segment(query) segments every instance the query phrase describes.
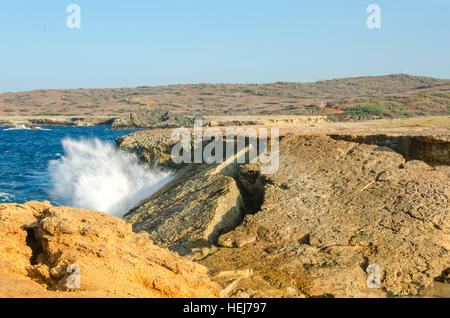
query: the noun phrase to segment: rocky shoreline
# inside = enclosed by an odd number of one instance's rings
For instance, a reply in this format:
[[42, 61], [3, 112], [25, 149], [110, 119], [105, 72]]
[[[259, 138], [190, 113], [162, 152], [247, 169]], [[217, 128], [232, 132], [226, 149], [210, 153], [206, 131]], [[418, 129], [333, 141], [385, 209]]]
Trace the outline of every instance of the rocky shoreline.
[[0, 118], [0, 126], [8, 127], [12, 127], [20, 125], [24, 125], [27, 127], [48, 126], [49, 127], [81, 127], [98, 126], [105, 125], [110, 126], [114, 122], [115, 118], [107, 117], [87, 117], [79, 116], [75, 117], [61, 116], [55, 116], [51, 117], [26, 117]]
[[[152, 110], [124, 114], [120, 116], [106, 117], [88, 117], [78, 116], [74, 117], [66, 116], [38, 117], [0, 117], [0, 126], [9, 127], [24, 125], [27, 127], [37, 127], [41, 126], [56, 127], [78, 127], [101, 126], [108, 126], [112, 129], [118, 130], [127, 129], [162, 129], [182, 127], [192, 127], [194, 124], [194, 118], [188, 115], [173, 113], [156, 109]], [[238, 126], [267, 125], [271, 126], [280, 125], [311, 124], [323, 123], [327, 122], [327, 116], [221, 116], [209, 116], [211, 117], [200, 118], [205, 126], [221, 127], [226, 126]]]
[[[232, 280], [234, 285], [229, 291], [229, 296], [244, 297], [315, 297], [319, 296], [348, 297], [381, 297], [414, 295], [437, 280], [448, 280], [450, 238], [449, 191], [450, 170], [448, 165], [430, 166], [421, 160], [406, 158], [385, 145], [387, 138], [382, 139], [383, 143], [372, 145], [341, 140], [335, 136], [314, 136], [286, 135], [280, 143], [280, 170], [272, 176], [261, 176], [259, 166], [254, 164], [238, 165], [231, 163], [219, 168], [209, 165], [190, 165], [178, 170], [178, 178], [124, 216], [136, 232], [146, 231], [157, 245], [171, 249], [220, 273], [227, 272], [225, 281], [219, 273], [214, 280], [226, 287]], [[137, 132], [117, 141], [120, 146], [136, 153], [144, 160], [175, 168], [167, 162], [167, 146], [172, 142], [166, 133], [166, 144], [162, 134], [156, 135], [151, 132]], [[366, 268], [371, 263], [382, 267], [382, 289], [368, 289], [366, 283]], [[447, 159], [450, 146], [448, 139], [428, 137], [428, 142], [438, 144], [445, 148]], [[440, 148], [434, 154], [439, 159], [444, 151]], [[432, 154], [424, 152], [428, 157], [422, 159], [429, 160]]]
[[[177, 174], [174, 179], [126, 214], [122, 220], [99, 212], [51, 206], [47, 203], [0, 204], [0, 235], [5, 242], [0, 249], [0, 277], [5, 283], [0, 288], [0, 297], [356, 297], [449, 296], [450, 268], [450, 170], [449, 161], [450, 141], [447, 134], [400, 135], [395, 133], [375, 134], [354, 134], [327, 130], [328, 134], [282, 133], [279, 151], [279, 171], [271, 175], [262, 175], [260, 164], [238, 164], [231, 160], [218, 164], [174, 164], [169, 154], [174, 143], [170, 129], [137, 132], [117, 139], [118, 146], [134, 153], [151, 166], [156, 164]], [[67, 290], [67, 269], [70, 264], [77, 264], [81, 269], [83, 282], [81, 290]], [[369, 288], [367, 282], [369, 265], [380, 267], [380, 289]], [[434, 284], [440, 288], [438, 293], [426, 291]]]

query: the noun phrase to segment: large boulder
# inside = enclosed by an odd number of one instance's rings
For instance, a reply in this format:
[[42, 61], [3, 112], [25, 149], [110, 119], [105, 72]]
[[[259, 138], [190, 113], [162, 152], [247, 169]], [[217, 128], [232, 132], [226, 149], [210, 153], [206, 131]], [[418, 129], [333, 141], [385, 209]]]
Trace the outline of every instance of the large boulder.
[[236, 182], [232, 177], [209, 171], [197, 173], [191, 169], [187, 169], [176, 179], [123, 217], [125, 220], [133, 224], [133, 230], [137, 232], [143, 231], [147, 232], [153, 241], [160, 246], [174, 250], [183, 255], [189, 254], [194, 249], [208, 247], [217, 243], [219, 235], [233, 229], [242, 221], [244, 206], [243, 198]]

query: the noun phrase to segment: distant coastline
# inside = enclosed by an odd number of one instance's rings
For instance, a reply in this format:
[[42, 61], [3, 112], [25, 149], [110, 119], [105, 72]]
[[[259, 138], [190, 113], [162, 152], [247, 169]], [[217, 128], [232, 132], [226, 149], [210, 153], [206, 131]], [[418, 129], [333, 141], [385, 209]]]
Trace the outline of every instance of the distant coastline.
[[28, 127], [44, 126], [55, 127], [73, 127], [92, 126], [111, 125], [112, 123], [117, 117], [83, 116], [76, 116], [72, 117], [68, 116], [54, 116], [50, 117], [44, 116], [16, 116], [8, 117], [2, 116], [0, 119], [0, 126], [9, 127], [20, 125], [24, 125]]

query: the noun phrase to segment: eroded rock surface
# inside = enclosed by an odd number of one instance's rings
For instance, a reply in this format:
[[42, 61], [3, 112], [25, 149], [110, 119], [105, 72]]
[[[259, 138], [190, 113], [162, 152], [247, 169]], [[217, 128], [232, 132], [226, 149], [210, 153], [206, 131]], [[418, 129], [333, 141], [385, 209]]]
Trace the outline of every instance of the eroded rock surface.
[[[450, 171], [448, 166], [432, 167], [421, 161], [414, 160], [408, 161], [390, 148], [338, 140], [323, 136], [285, 136], [280, 145], [280, 167], [278, 172], [269, 176], [260, 176], [260, 166], [253, 164], [242, 165], [235, 174], [212, 174], [198, 170], [187, 178], [180, 178], [173, 185], [173, 190], [156, 193], [143, 204], [126, 216], [127, 221], [133, 223], [136, 231], [145, 230], [161, 246], [176, 246], [180, 242], [191, 242], [201, 236], [206, 247], [195, 255], [190, 257], [207, 266], [226, 290], [226, 295], [233, 297], [299, 297], [312, 296], [335, 297], [379, 297], [416, 294], [450, 268], [450, 211], [448, 201], [450, 193]], [[227, 232], [221, 230], [217, 241], [205, 239], [205, 220], [236, 204], [239, 193], [244, 202], [243, 223]], [[381, 289], [368, 289], [366, 268], [373, 263], [381, 269]], [[250, 209], [251, 202], [258, 210]], [[224, 197], [229, 198], [224, 202], [219, 200]], [[242, 276], [243, 271], [250, 274]]]
[[[0, 238], [2, 242], [0, 246], [0, 297], [215, 297], [220, 295], [220, 287], [211, 281], [205, 267], [188, 261], [169, 251], [153, 245], [146, 233], [134, 234], [130, 225], [120, 219], [103, 213], [64, 207], [53, 207], [48, 203], [30, 202], [22, 205], [14, 204], [0, 204]], [[66, 273], [69, 265], [79, 265], [81, 276], [81, 289], [70, 289], [67, 280], [71, 273]]]
[[403, 155], [408, 160], [420, 160], [434, 166], [437, 165], [450, 165], [450, 137], [447, 135], [397, 136], [382, 134], [378, 134], [376, 135], [331, 135], [331, 137], [337, 140], [343, 140], [367, 144], [377, 145], [383, 147], [388, 147]]
[[154, 242], [159, 245], [174, 250], [183, 255], [190, 253], [190, 249], [208, 247], [212, 244], [216, 244], [220, 234], [234, 228], [242, 221], [244, 206], [244, 202], [236, 182], [232, 177], [208, 171], [197, 173], [191, 170], [187, 170], [184, 176], [166, 187], [167, 190], [159, 192], [148, 200], [124, 216], [125, 220], [133, 224], [133, 231], [146, 231]]
[[185, 127], [189, 127], [193, 125], [193, 118], [181, 114], [168, 112], [163, 110], [153, 109], [152, 110], [136, 112], [124, 115], [114, 120], [111, 126], [112, 129], [124, 129], [147, 128], [164, 128]]
[[[348, 297], [416, 294], [420, 290], [430, 284], [450, 266], [450, 250], [449, 167], [433, 168], [420, 161], [411, 161], [405, 164], [403, 156], [391, 151], [380, 151], [374, 146], [338, 141], [323, 137], [306, 137], [292, 136], [284, 139], [281, 146], [279, 172], [271, 176], [264, 189], [264, 200], [260, 211], [253, 215], [247, 215], [242, 225], [219, 238], [219, 244], [225, 246], [200, 262], [208, 266], [238, 269], [250, 268], [273, 287], [281, 288], [292, 287], [309, 296], [325, 296]], [[369, 289], [366, 283], [366, 267], [371, 264], [377, 264], [381, 270], [381, 290]], [[242, 174], [256, 174], [257, 166], [248, 165], [243, 167]], [[243, 282], [243, 290], [248, 289]]]
[[151, 164], [157, 163], [162, 167], [174, 169], [179, 169], [186, 165], [182, 163], [177, 164], [172, 161], [171, 156], [172, 147], [178, 142], [171, 139], [171, 134], [167, 131], [156, 131], [152, 132], [146, 131], [139, 131], [116, 139], [116, 144], [122, 148], [134, 153], [142, 160]]

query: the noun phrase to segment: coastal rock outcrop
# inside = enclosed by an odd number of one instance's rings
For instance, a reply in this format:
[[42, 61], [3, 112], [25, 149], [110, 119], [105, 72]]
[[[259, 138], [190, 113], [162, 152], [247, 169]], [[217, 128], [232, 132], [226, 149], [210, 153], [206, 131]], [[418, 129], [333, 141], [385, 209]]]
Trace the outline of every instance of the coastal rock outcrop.
[[[199, 166], [186, 178], [176, 178], [170, 186], [173, 190], [158, 192], [124, 217], [138, 231], [147, 231], [156, 244], [179, 250], [180, 243], [192, 242], [197, 233], [202, 233], [202, 249], [191, 249], [189, 257], [208, 267], [214, 275], [214, 280], [222, 285], [230, 297], [377, 297], [415, 295], [435, 281], [441, 279], [450, 267], [450, 211], [449, 206], [450, 186], [450, 166], [431, 167], [422, 161], [408, 160], [390, 148], [333, 139], [325, 136], [310, 136], [288, 135], [280, 142], [280, 166], [278, 172], [272, 175], [261, 176], [258, 164], [235, 165], [233, 173], [210, 173], [215, 167]], [[205, 240], [205, 220], [236, 205], [238, 197], [242, 197], [241, 224], [232, 228], [226, 227], [219, 231], [217, 240]], [[379, 268], [380, 288], [369, 288], [367, 270], [374, 267]], [[139, 139], [134, 136], [134, 149], [139, 149]], [[186, 166], [183, 171], [194, 168]]]
[[37, 117], [25, 118], [21, 117], [4, 120], [0, 120], [0, 126], [13, 126], [24, 125], [27, 127], [36, 127], [40, 126], [55, 127], [83, 127], [105, 125], [111, 125], [114, 120], [114, 117], [85, 117], [81, 116], [77, 117], [59, 116], [53, 116], [49, 117]]
[[116, 144], [124, 149], [134, 153], [143, 161], [152, 165], [158, 163], [159, 166], [172, 169], [179, 169], [185, 166], [183, 163], [177, 164], [172, 161], [171, 156], [172, 147], [178, 142], [171, 139], [171, 134], [167, 131], [139, 131], [116, 139]]
[[164, 128], [187, 127], [191, 127], [194, 122], [193, 118], [187, 116], [182, 114], [156, 109], [151, 110], [143, 111], [132, 113], [127, 114], [115, 119], [111, 126], [112, 129], [124, 129], [147, 128], [153, 129], [156, 128]]
[[231, 177], [207, 172], [195, 175], [168, 186], [166, 191], [160, 192], [124, 216], [125, 220], [133, 225], [133, 230], [137, 232], [146, 231], [155, 244], [177, 251], [181, 255], [189, 254], [191, 249], [208, 247], [217, 243], [219, 235], [234, 228], [242, 221], [244, 203], [235, 180]]
[[[205, 267], [182, 258], [174, 253], [156, 246], [150, 241], [146, 233], [135, 234], [131, 231], [131, 226], [120, 219], [103, 213], [64, 207], [53, 207], [47, 202], [31, 202], [24, 204], [0, 204], [0, 237], [2, 241], [0, 248], [0, 297], [215, 297], [220, 296], [220, 287], [211, 281]], [[76, 285], [73, 274], [80, 273], [80, 285]]]
[[383, 147], [388, 147], [404, 156], [406, 160], [420, 160], [432, 165], [450, 165], [450, 136], [444, 135], [395, 136], [383, 134], [378, 134], [376, 135], [330, 135], [333, 139], [350, 141], [360, 143], [376, 145]]
[[239, 116], [217, 117], [207, 117], [206, 124], [211, 127], [230, 126], [250, 126], [254, 125], [271, 126], [287, 126], [307, 124], [312, 124], [323, 123], [327, 122], [327, 116], [317, 116], [295, 115], [288, 115], [286, 116], [278, 116], [274, 118], [270, 118], [270, 116]]
[[[406, 162], [401, 155], [391, 151], [380, 151], [377, 147], [333, 140], [325, 137], [290, 136], [285, 138], [280, 146], [280, 170], [271, 176], [264, 186], [263, 203], [260, 211], [252, 215], [247, 215], [240, 226], [219, 238], [220, 248], [200, 262], [210, 267], [239, 270], [252, 269], [256, 276], [262, 277], [272, 286], [280, 289], [290, 287], [310, 296], [359, 297], [406, 295], [416, 294], [441, 276], [450, 266], [450, 212], [448, 199], [450, 195], [450, 171], [448, 166], [433, 168], [420, 161]], [[373, 263], [380, 268], [381, 289], [368, 289], [366, 270]], [[259, 288], [250, 287], [252, 280], [248, 279], [236, 288], [236, 292], [254, 293]], [[253, 164], [242, 167], [244, 176], [257, 174], [259, 168]]]

